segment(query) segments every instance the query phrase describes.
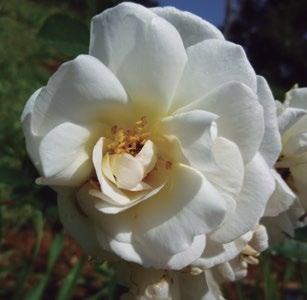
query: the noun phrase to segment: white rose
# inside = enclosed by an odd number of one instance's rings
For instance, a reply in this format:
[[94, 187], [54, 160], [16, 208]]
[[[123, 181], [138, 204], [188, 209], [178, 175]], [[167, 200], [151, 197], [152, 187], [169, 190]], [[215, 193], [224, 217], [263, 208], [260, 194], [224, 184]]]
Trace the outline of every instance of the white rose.
[[307, 191], [306, 193], [307, 175], [306, 171], [307, 169], [307, 88], [295, 88], [286, 93], [286, 98], [284, 104], [276, 100], [276, 105], [278, 117], [279, 128], [281, 136], [282, 146], [281, 154], [275, 166], [276, 170], [282, 175], [280, 176], [275, 172], [275, 177], [277, 180], [276, 189], [268, 203], [265, 214], [266, 218], [263, 219], [264, 224], [267, 226], [271, 243], [278, 243], [282, 241], [288, 236], [294, 236], [294, 230], [299, 227], [306, 225]]
[[296, 88], [291, 90], [287, 94], [284, 109], [280, 114], [278, 118], [280, 130], [282, 138], [282, 151], [281, 156], [276, 166], [280, 170], [292, 189], [298, 194], [304, 208], [307, 209], [307, 191], [306, 187], [307, 183], [307, 88]]
[[268, 165], [279, 155], [280, 150], [276, 142], [269, 146], [264, 142], [275, 134], [274, 123], [268, 121], [273, 114], [272, 110], [262, 111], [270, 102], [270, 91], [264, 79], [256, 76], [241, 46], [225, 41], [218, 29], [194, 15], [171, 8], [158, 8], [150, 10], [136, 4], [123, 3], [93, 18], [89, 55], [82, 55], [62, 65], [45, 86], [32, 95], [23, 111], [22, 120], [28, 153], [41, 174], [38, 183], [52, 186], [57, 191], [60, 216], [65, 227], [90, 255], [97, 256], [103, 251], [147, 267], [181, 269], [206, 254], [206, 243], [225, 244], [230, 243], [253, 230], [263, 214], [268, 200], [276, 187]]
[[[220, 283], [239, 280], [247, 275], [247, 268], [249, 264], [258, 264], [258, 255], [268, 247], [268, 239], [265, 227], [259, 224], [244, 243], [244, 245], [236, 256], [227, 261], [216, 265], [215, 267], [202, 269], [194, 266], [190, 266], [180, 271], [146, 269], [134, 264], [128, 263], [122, 261], [114, 265], [120, 283], [129, 288], [129, 292], [122, 297], [122, 300], [136, 299], [143, 300], [148, 300], [152, 299], [161, 300], [178, 300], [182, 299], [207, 300], [223, 299], [219, 286]], [[230, 253], [229, 258], [233, 251], [229, 249]]]
[[134, 264], [128, 264], [124, 262], [120, 262], [116, 266], [115, 270], [117, 271], [119, 283], [129, 288], [129, 292], [125, 294], [121, 297], [121, 300], [174, 300], [183, 300], [187, 299], [192, 300], [220, 300], [224, 299], [217, 283], [211, 271], [190, 270], [176, 271], [165, 270], [145, 269]]

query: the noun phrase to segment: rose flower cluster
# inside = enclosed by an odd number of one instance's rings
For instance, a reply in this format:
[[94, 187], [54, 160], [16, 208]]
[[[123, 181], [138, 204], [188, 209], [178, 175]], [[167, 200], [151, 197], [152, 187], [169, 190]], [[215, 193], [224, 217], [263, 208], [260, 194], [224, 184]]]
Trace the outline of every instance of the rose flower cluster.
[[28, 154], [41, 176], [37, 180], [38, 184], [51, 186], [57, 193], [59, 213], [65, 229], [76, 239], [90, 257], [98, 261], [108, 260], [113, 262], [118, 274], [119, 281], [131, 289], [122, 299], [223, 299], [218, 284], [227, 281], [233, 281], [246, 276], [248, 264], [257, 264], [259, 254], [268, 247], [268, 243], [282, 241], [285, 232], [291, 235], [296, 227], [304, 225], [307, 205], [307, 89], [295, 88], [288, 93], [284, 103], [275, 101], [268, 84], [263, 77], [256, 75], [241, 46], [228, 42], [217, 28], [195, 15], [170, 7], [149, 9], [133, 3], [123, 3], [92, 18], [89, 52], [63, 64], [49, 80], [47, 84], [32, 95], [26, 104], [21, 118]]

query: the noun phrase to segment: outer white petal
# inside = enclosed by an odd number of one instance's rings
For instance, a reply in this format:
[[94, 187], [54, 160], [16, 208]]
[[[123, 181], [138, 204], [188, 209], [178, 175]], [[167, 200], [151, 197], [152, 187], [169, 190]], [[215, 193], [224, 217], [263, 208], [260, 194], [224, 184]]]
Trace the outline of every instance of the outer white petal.
[[283, 113], [286, 108], [286, 106], [281, 101], [277, 100], [275, 100], [276, 112], [278, 117]]
[[184, 155], [191, 165], [197, 169], [201, 170], [208, 169], [213, 163], [211, 149], [213, 141], [213, 138], [211, 134], [212, 123], [217, 117], [216, 115], [209, 112], [198, 110], [194, 110], [189, 112], [179, 113], [168, 117], [162, 120], [162, 132], [169, 136], [174, 136], [178, 139]]
[[[129, 244], [131, 245], [132, 241], [132, 232], [134, 229], [134, 210], [129, 210], [125, 211], [120, 214], [113, 215], [105, 214], [101, 212], [95, 207], [97, 203], [97, 199], [91, 197], [87, 197], [82, 193], [86, 191], [86, 185], [80, 191], [77, 196], [78, 203], [83, 212], [90, 218], [95, 225], [95, 229], [97, 236], [99, 242], [104, 249], [107, 243], [111, 248], [111, 242], [116, 241], [120, 243]], [[124, 246], [123, 249], [124, 252]]]
[[[200, 256], [203, 251], [205, 247], [206, 243], [205, 235], [195, 236], [192, 243], [189, 248], [172, 256], [170, 256], [163, 252], [157, 252], [152, 249], [138, 243], [137, 241], [133, 240], [133, 243], [129, 243], [124, 241], [120, 241], [115, 239], [110, 239], [110, 245], [113, 251], [122, 258], [127, 261], [138, 263], [147, 268], [152, 267], [156, 269], [160, 269], [181, 270], [189, 265], [196, 259]], [[100, 235], [103, 239], [104, 234]]]
[[225, 204], [222, 198], [211, 184], [205, 179], [201, 173], [187, 166], [179, 165], [172, 172], [173, 177], [166, 187], [150, 201], [142, 202], [138, 207], [138, 213], [136, 219], [136, 238], [140, 244], [158, 252], [171, 256], [189, 248], [192, 243], [195, 236], [211, 232], [222, 222], [226, 211]]
[[142, 300], [169, 300], [180, 299], [180, 293], [176, 273], [163, 270], [159, 270], [144, 268], [138, 266], [133, 264], [129, 264], [118, 263], [116, 266], [116, 272], [122, 278], [124, 273], [126, 278], [120, 282], [120, 283], [129, 288], [129, 293], [122, 296], [120, 300], [133, 300], [137, 299]]
[[252, 239], [253, 233], [251, 230], [237, 239], [229, 243], [223, 244], [216, 242], [209, 237], [207, 239], [207, 244], [205, 249], [200, 258], [194, 261], [192, 265], [201, 268], [209, 269], [217, 265], [221, 264], [230, 260], [234, 258], [239, 255], [242, 250], [244, 249], [248, 242]]
[[242, 157], [239, 149], [237, 145], [230, 141], [221, 137], [217, 137], [212, 146], [212, 152], [216, 165], [217, 166], [209, 171], [204, 171], [205, 176], [217, 187], [225, 192], [229, 193], [231, 195], [237, 195], [240, 191], [242, 187], [244, 176], [244, 166]]
[[262, 252], [268, 248], [268, 236], [267, 231], [265, 226], [261, 225], [257, 225], [257, 226], [254, 232], [253, 231], [253, 236], [249, 244], [253, 249], [259, 252]]
[[[293, 131], [293, 129], [295, 133], [297, 128], [299, 127], [298, 123], [300, 124], [307, 123], [306, 111], [301, 109], [295, 108], [286, 108], [278, 118], [278, 123], [280, 132], [282, 136], [283, 140], [287, 140], [287, 137], [291, 136]], [[293, 126], [295, 128], [290, 128]], [[306, 129], [306, 124], [305, 127]]]
[[[115, 215], [111, 215], [101, 214], [94, 206], [95, 203], [88, 201], [80, 203], [86, 214], [91, 216], [95, 220], [98, 239], [102, 238], [101, 244], [104, 245], [106, 234], [108, 237], [108, 243], [111, 249], [123, 259], [141, 264], [147, 267], [181, 269], [189, 264], [200, 256], [205, 246], [205, 237], [202, 235], [198, 236], [198, 231], [205, 231], [210, 230], [210, 226], [216, 227], [221, 222], [225, 212], [222, 201], [209, 182], [204, 182], [201, 175], [196, 172], [192, 185], [183, 186], [182, 182], [177, 180], [176, 186], [183, 187], [183, 190], [177, 191], [174, 189], [169, 193], [161, 191], [158, 195], [154, 197], [149, 201], [145, 201], [130, 209]], [[171, 245], [173, 252], [163, 250], [170, 247], [168, 244], [173, 242], [178, 244], [178, 242], [171, 240], [175, 236], [185, 243], [184, 247], [175, 248], [174, 245]], [[156, 235], [152, 235], [152, 239], [146, 239], [152, 243], [147, 243], [144, 238], [149, 232], [148, 225], [154, 230], [156, 227], [155, 233], [160, 232], [161, 236]], [[185, 184], [190, 179], [192, 171], [187, 167], [180, 167], [187, 170], [187, 173], [176, 177], [184, 177]], [[204, 191], [196, 189], [202, 179]], [[204, 202], [204, 210], [200, 210], [202, 205], [198, 202]], [[184, 200], [183, 195], [188, 202], [183, 203], [180, 199]], [[165, 199], [160, 196], [162, 192], [166, 197]], [[191, 202], [192, 192], [194, 194], [194, 198]], [[166, 223], [170, 225], [175, 225], [175, 227], [169, 227]], [[174, 209], [178, 211], [174, 216]], [[164, 218], [165, 225], [161, 224]], [[192, 220], [195, 225], [191, 224]], [[151, 249], [155, 249], [154, 253]]]
[[202, 97], [225, 83], [232, 81], [237, 81], [246, 85], [255, 93], [257, 88], [256, 80], [256, 76], [254, 71], [247, 59], [243, 48], [232, 43], [221, 40], [211, 39], [192, 46], [187, 49], [188, 61], [175, 95], [172, 108], [176, 109]]
[[271, 171], [276, 183], [274, 192], [270, 198], [267, 204], [265, 212], [265, 216], [271, 216], [271, 217], [279, 215], [282, 212], [287, 210], [292, 204], [296, 198], [296, 196], [281, 177], [275, 170], [271, 170]]
[[212, 239], [222, 243], [227, 243], [237, 238], [248, 231], [253, 230], [260, 219], [263, 216], [267, 202], [275, 188], [275, 183], [270, 171], [263, 158], [258, 154], [246, 165], [245, 172], [245, 176], [242, 190], [237, 199], [237, 206], [235, 211], [231, 214], [227, 214], [225, 220], [220, 228], [211, 235]]
[[41, 139], [41, 137], [36, 134], [33, 129], [32, 119], [33, 117], [33, 108], [36, 100], [41, 91], [42, 87], [34, 92], [28, 100], [26, 104], [22, 113], [21, 120], [23, 132], [25, 136], [26, 146], [27, 151], [33, 163], [40, 173], [41, 173], [41, 164], [39, 155], [38, 150], [39, 143]]
[[152, 267], [160, 269], [165, 269], [180, 270], [188, 265], [193, 261], [199, 257], [205, 248], [206, 240], [204, 235], [196, 236], [193, 240], [192, 244], [185, 250], [174, 255], [170, 255], [164, 252], [158, 252], [158, 248], [153, 251], [153, 248], [146, 245], [141, 245], [136, 239], [135, 234], [136, 218], [135, 219], [136, 211], [128, 210], [120, 214], [114, 215], [105, 215], [102, 219], [98, 214], [95, 218], [96, 222], [96, 232], [98, 240], [103, 248], [106, 248], [105, 244], [107, 235], [107, 243], [114, 253], [122, 258], [122, 259], [140, 264], [147, 268]]
[[290, 107], [299, 108], [307, 110], [307, 88], [296, 88], [289, 91], [286, 96], [286, 102]]
[[212, 275], [210, 269], [199, 275], [194, 276], [190, 274], [181, 273], [178, 275], [179, 279], [180, 291], [181, 299], [198, 300], [223, 300], [222, 294], [220, 289], [217, 283]]
[[53, 186], [68, 186], [77, 187], [83, 184], [88, 179], [93, 168], [90, 158], [85, 151], [81, 151], [75, 158], [71, 164], [67, 166], [61, 171], [52, 176], [48, 177], [41, 177], [36, 180], [36, 183], [39, 184]]
[[90, 132], [87, 128], [68, 122], [66, 122], [61, 124], [49, 132], [42, 140], [39, 146], [39, 153], [42, 165], [42, 172], [45, 177], [49, 177], [54, 175], [62, 171], [67, 167], [73, 163], [81, 152], [84, 152], [87, 143], [90, 137]]
[[275, 217], [264, 217], [261, 221], [262, 224], [264, 224], [268, 232], [270, 245], [278, 244], [284, 241], [288, 237], [294, 237], [294, 233], [295, 229], [301, 227], [306, 226], [306, 221], [302, 218], [306, 213], [298, 199], [296, 199], [292, 206], [286, 211], [281, 213]]
[[260, 152], [266, 161], [269, 167], [273, 167], [279, 156], [281, 151], [281, 139], [278, 127], [278, 123], [277, 118], [275, 101], [271, 91], [266, 81], [263, 77], [257, 76], [257, 91], [258, 99], [260, 103], [263, 107], [264, 117], [265, 130], [263, 140], [260, 148]]
[[83, 249], [88, 255], [102, 259], [114, 259], [115, 255], [105, 251], [99, 246], [95, 233], [95, 230], [91, 219], [84, 215], [78, 206], [75, 199], [73, 195], [65, 193], [58, 193], [58, 206], [60, 218], [65, 228], [72, 237], [81, 245]]
[[219, 39], [223, 40], [224, 38], [221, 32], [215, 26], [199, 17], [189, 12], [179, 10], [174, 7], [156, 7], [151, 9], [154, 13], [165, 19], [169, 22], [176, 28], [180, 35], [183, 41], [185, 48], [198, 43], [204, 40], [211, 39]]
[[64, 122], [70, 121], [74, 123], [85, 123], [90, 124], [98, 120], [102, 120], [106, 122], [115, 114], [121, 115], [119, 109], [123, 110], [127, 101], [127, 96], [123, 88], [112, 72], [108, 69], [97, 59], [88, 55], [80, 55], [74, 60], [64, 63], [49, 80], [47, 86], [42, 89], [36, 99], [33, 109], [33, 130], [35, 133], [44, 134], [54, 127]]
[[[306, 163], [299, 164], [295, 166], [290, 168], [291, 173], [293, 177], [299, 198], [303, 207], [307, 212], [307, 164], [307, 160]], [[306, 159], [307, 157], [307, 152], [305, 155]]]
[[205, 235], [199, 235], [194, 238], [192, 243], [190, 247], [187, 249], [181, 252], [176, 254], [169, 259], [167, 263], [167, 267], [170, 269], [176, 270], [180, 270], [184, 267], [188, 266], [189, 265], [198, 258], [199, 258], [206, 244], [206, 239]]
[[[295, 139], [300, 138], [300, 135], [306, 133], [307, 123], [307, 111], [299, 111], [299, 113], [291, 116], [291, 113], [289, 116], [289, 121], [290, 121], [284, 131], [280, 131], [282, 132], [282, 137], [283, 147], [286, 147], [288, 142], [290, 142], [291, 139]], [[283, 119], [283, 116], [287, 115], [287, 113], [291, 109], [286, 109], [285, 113], [284, 114], [280, 116], [279, 121], [281, 122], [286, 119]]]
[[182, 108], [178, 112], [188, 111], [197, 109], [201, 109], [218, 115], [220, 117], [216, 120], [218, 131], [218, 135], [226, 138], [238, 145], [243, 159], [245, 163], [252, 159], [260, 147], [264, 133], [264, 122], [262, 106], [258, 103], [256, 95], [246, 85], [236, 82], [229, 82], [219, 87], [215, 90], [204, 97]]
[[226, 262], [218, 266], [212, 270], [212, 273], [219, 279], [218, 282], [232, 282], [243, 279], [243, 278], [247, 276], [248, 266], [248, 264], [238, 256], [232, 260], [228, 262]]
[[186, 53], [180, 36], [176, 29], [164, 19], [159, 17], [148, 9], [136, 4], [128, 3], [123, 3], [93, 18], [92, 27], [90, 49], [90, 54], [98, 58], [108, 66], [120, 80], [135, 105], [141, 109], [151, 113], [163, 113], [167, 111], [181, 75], [187, 59]]
[[306, 132], [305, 132], [290, 136], [286, 143], [284, 145], [283, 149], [283, 153], [286, 157], [285, 159], [289, 158], [291, 161], [291, 156], [299, 156], [305, 153], [307, 153], [307, 126], [306, 128]]
[[106, 10], [92, 19], [91, 26], [91, 34], [90, 39], [89, 54], [98, 58], [115, 73], [124, 61], [128, 53], [132, 51], [135, 45], [137, 37], [136, 32], [137, 26], [142, 24], [144, 25], [152, 20], [156, 15], [146, 8], [140, 5], [133, 3], [121, 3], [115, 7]]

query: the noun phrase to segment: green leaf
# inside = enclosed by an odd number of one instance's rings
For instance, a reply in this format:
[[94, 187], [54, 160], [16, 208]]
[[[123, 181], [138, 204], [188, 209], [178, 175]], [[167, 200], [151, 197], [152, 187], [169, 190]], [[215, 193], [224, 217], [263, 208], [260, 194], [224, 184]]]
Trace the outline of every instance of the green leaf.
[[284, 243], [279, 245], [272, 248], [272, 251], [287, 258], [294, 260], [294, 261], [307, 262], [307, 243], [298, 241], [291, 239], [290, 239], [285, 242]]
[[29, 184], [31, 182], [31, 178], [27, 177], [19, 170], [14, 169], [12, 168], [1, 166], [0, 169], [0, 182], [8, 185], [15, 186], [20, 186]]
[[72, 293], [82, 270], [82, 268], [85, 262], [85, 258], [83, 256], [73, 268], [72, 268], [67, 276], [64, 281], [56, 299], [59, 300], [67, 300], [71, 299], [72, 295]]
[[38, 300], [42, 299], [44, 291], [47, 285], [52, 272], [52, 270], [60, 254], [62, 247], [64, 238], [62, 234], [57, 234], [59, 235], [56, 235], [53, 241], [51, 248], [49, 252], [47, 264], [47, 269], [45, 273], [42, 277], [40, 281], [34, 288], [25, 298], [25, 300]]
[[65, 54], [74, 56], [79, 54], [88, 52], [89, 36], [90, 35], [88, 27], [83, 23], [79, 20], [68, 15], [62, 14], [55, 14], [48, 17], [40, 29], [38, 33], [38, 37]]
[[307, 226], [303, 227], [302, 227], [295, 230], [295, 239], [299, 241], [306, 242], [307, 242]]

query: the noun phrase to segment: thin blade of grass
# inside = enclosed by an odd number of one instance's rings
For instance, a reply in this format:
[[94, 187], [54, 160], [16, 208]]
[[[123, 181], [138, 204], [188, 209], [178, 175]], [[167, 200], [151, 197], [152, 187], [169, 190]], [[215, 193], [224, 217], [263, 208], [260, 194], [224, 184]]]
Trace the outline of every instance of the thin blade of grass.
[[51, 248], [49, 252], [47, 264], [47, 269], [45, 273], [42, 277], [40, 281], [29, 294], [26, 295], [25, 300], [38, 300], [42, 299], [44, 291], [46, 287], [52, 272], [53, 267], [57, 260], [59, 256], [62, 249], [63, 241], [64, 238], [62, 234], [57, 234], [59, 235], [56, 235], [53, 241]]
[[283, 280], [284, 284], [285, 284], [290, 281], [293, 277], [295, 272], [295, 267], [296, 267], [294, 262], [292, 261], [288, 261], [287, 264], [284, 274], [284, 276]]
[[77, 283], [77, 281], [81, 273], [83, 266], [85, 262], [85, 257], [82, 257], [78, 262], [70, 271], [66, 277], [58, 294], [56, 299], [59, 300], [67, 300], [71, 299], [73, 291]]
[[264, 281], [265, 299], [268, 300], [275, 300], [279, 299], [278, 288], [276, 279], [272, 276], [271, 265], [270, 256], [267, 254], [262, 257], [260, 265], [262, 272]]
[[109, 299], [110, 298], [109, 289], [106, 287], [102, 289], [94, 295], [86, 299], [87, 300], [101, 300], [103, 296], [104, 298], [106, 295]]
[[302, 281], [302, 290], [305, 295], [307, 295], [307, 278], [306, 273], [307, 275], [307, 264], [305, 263], [303, 264], [302, 265], [302, 274], [301, 272], [302, 277], [301, 275]]
[[3, 238], [4, 227], [3, 229], [3, 227], [4, 223], [3, 220], [3, 214], [2, 207], [0, 204], [0, 246]]
[[244, 300], [245, 298], [243, 292], [242, 286], [240, 282], [236, 282], [235, 284], [236, 290], [237, 295], [239, 300]]

